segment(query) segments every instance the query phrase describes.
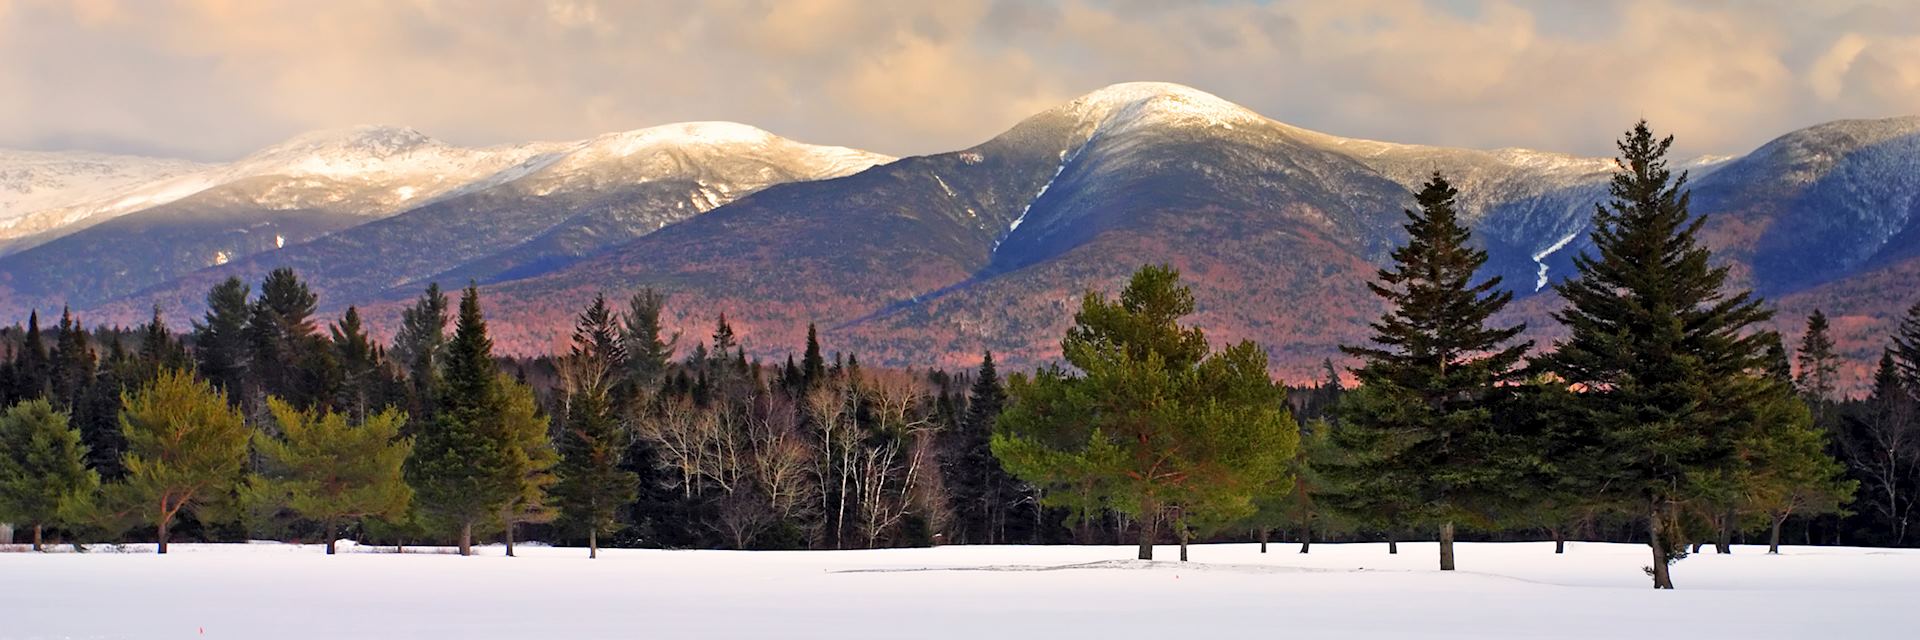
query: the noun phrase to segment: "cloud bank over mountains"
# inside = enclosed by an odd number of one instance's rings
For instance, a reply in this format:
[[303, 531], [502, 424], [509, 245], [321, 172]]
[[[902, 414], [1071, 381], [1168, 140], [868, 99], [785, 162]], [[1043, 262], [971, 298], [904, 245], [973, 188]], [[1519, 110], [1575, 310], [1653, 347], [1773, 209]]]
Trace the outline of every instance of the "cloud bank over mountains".
[[302, 2], [197, 0], [0, 0], [0, 95], [27, 97], [0, 102], [0, 148], [98, 150], [225, 160], [301, 131], [366, 123], [399, 123], [434, 131], [455, 144], [479, 145], [526, 139], [567, 139], [676, 121], [721, 119], [752, 123], [786, 136], [903, 155], [974, 145], [1040, 109], [1109, 83], [1148, 78], [1190, 84], [1296, 125], [1377, 139], [1484, 148], [1517, 146], [1606, 155], [1613, 131], [1644, 115], [1679, 135], [1683, 154], [1745, 152], [1782, 130], [1835, 119], [1920, 113], [1920, 23], [1909, 0], [1802, 2], [1641, 1], [1612, 3], [1449, 0], [1385, 0], [1170, 3], [1142, 1], [798, 0], [463, 2], [444, 0]]

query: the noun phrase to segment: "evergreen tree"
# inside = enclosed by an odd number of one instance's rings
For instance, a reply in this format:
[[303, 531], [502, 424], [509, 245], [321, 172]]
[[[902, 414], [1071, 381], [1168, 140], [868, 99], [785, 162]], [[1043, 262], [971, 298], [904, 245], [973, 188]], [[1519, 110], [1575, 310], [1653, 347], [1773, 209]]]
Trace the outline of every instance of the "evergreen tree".
[[187, 368], [193, 364], [177, 337], [173, 335], [163, 318], [159, 307], [156, 305], [148, 322], [138, 328], [141, 338], [137, 353], [145, 375], [156, 375], [160, 370]]
[[39, 324], [37, 310], [30, 313], [21, 348], [15, 358], [13, 369], [16, 384], [11, 395], [18, 400], [39, 397], [50, 397], [52, 393], [50, 382], [52, 368], [44, 335]]
[[194, 322], [194, 348], [198, 361], [200, 374], [231, 396], [244, 395], [251, 361], [246, 332], [246, 328], [250, 315], [249, 286], [236, 277], [231, 277], [209, 290], [204, 323]]
[[813, 388], [824, 380], [827, 374], [825, 361], [822, 354], [815, 324], [809, 322], [805, 349], [801, 364], [801, 372], [807, 388]]
[[992, 354], [989, 350], [984, 355], [969, 392], [965, 412], [959, 417], [955, 437], [955, 455], [948, 471], [946, 484], [951, 493], [951, 508], [959, 520], [960, 542], [965, 543], [1004, 544], [1008, 542], [1006, 531], [1010, 522], [1018, 522], [1031, 518], [1031, 513], [1019, 513], [1021, 505], [1032, 506], [1018, 480], [1006, 472], [992, 452], [991, 443], [995, 423], [1006, 405], [1006, 393], [996, 369]]
[[1285, 391], [1267, 376], [1265, 351], [1246, 341], [1210, 356], [1203, 332], [1177, 324], [1194, 309], [1193, 296], [1171, 268], [1149, 266], [1137, 271], [1117, 301], [1089, 291], [1061, 347], [1072, 372], [1056, 365], [1009, 381], [1010, 406], [998, 421], [991, 448], [1013, 474], [1032, 484], [1063, 489], [1048, 493], [1058, 506], [1081, 491], [1140, 522], [1140, 559], [1149, 559], [1162, 512], [1172, 518], [1184, 553], [1190, 525], [1235, 521], [1253, 512], [1252, 498], [1289, 482], [1284, 470], [1294, 454], [1298, 432], [1286, 408]]
[[506, 499], [497, 510], [496, 519], [504, 528], [505, 554], [514, 556], [515, 529], [518, 524], [551, 522], [557, 515], [549, 506], [548, 493], [556, 479], [553, 471], [559, 459], [548, 432], [549, 421], [540, 413], [531, 388], [506, 373], [497, 373], [490, 397], [488, 413], [481, 423], [506, 455], [500, 482], [507, 490]]
[[247, 328], [252, 361], [249, 371], [261, 392], [278, 396], [301, 407], [310, 407], [320, 402], [332, 401], [332, 390], [327, 389], [335, 372], [330, 352], [312, 317], [317, 306], [317, 297], [291, 268], [278, 268], [269, 273], [262, 282], [259, 295], [250, 309]]
[[338, 362], [341, 377], [338, 397], [334, 401], [334, 405], [346, 411], [356, 420], [367, 420], [372, 404], [382, 397], [384, 367], [378, 347], [373, 343], [362, 324], [362, 319], [356, 307], [350, 305], [340, 320], [329, 327], [329, 344], [334, 360]]
[[356, 426], [345, 415], [328, 410], [300, 409], [271, 396], [267, 403], [280, 432], [279, 438], [257, 431], [252, 440], [261, 457], [262, 472], [249, 478], [248, 493], [251, 499], [284, 506], [302, 518], [322, 524], [328, 556], [335, 554], [338, 527], [364, 517], [401, 518], [407, 511], [413, 495], [403, 478], [403, 466], [412, 448], [412, 441], [399, 435], [405, 416], [392, 408], [369, 417]]
[[1795, 382], [1799, 390], [1815, 408], [1816, 413], [1836, 400], [1840, 359], [1829, 331], [1830, 325], [1824, 313], [1817, 309], [1808, 317], [1806, 330], [1798, 349], [1799, 376]]
[[1592, 236], [1597, 254], [1584, 253], [1573, 260], [1579, 275], [1555, 287], [1570, 306], [1555, 315], [1571, 333], [1541, 364], [1577, 389], [1577, 421], [1590, 431], [1591, 454], [1603, 460], [1591, 467], [1607, 476], [1594, 484], [1635, 503], [1647, 519], [1653, 562], [1649, 570], [1656, 588], [1673, 588], [1668, 566], [1685, 555], [1677, 525], [1679, 506], [1696, 494], [1695, 479], [1734, 466], [1743, 429], [1740, 419], [1765, 386], [1753, 372], [1766, 368], [1761, 358], [1768, 334], [1746, 330], [1770, 315], [1749, 293], [1724, 293], [1728, 270], [1711, 265], [1709, 251], [1696, 238], [1705, 218], [1689, 215], [1685, 173], [1675, 179], [1664, 160], [1673, 139], [1656, 139], [1643, 120], [1619, 142], [1621, 171], [1611, 180], [1611, 201], [1597, 208]]
[[170, 525], [181, 511], [203, 507], [230, 494], [246, 460], [248, 433], [243, 417], [230, 406], [225, 393], [185, 371], [167, 371], [136, 391], [124, 396], [120, 419], [127, 446], [124, 462], [128, 477], [114, 488], [116, 497], [157, 527], [158, 553], [167, 553]]
[[622, 336], [627, 356], [626, 384], [636, 390], [654, 390], [659, 386], [675, 351], [679, 335], [664, 339], [661, 318], [666, 300], [665, 295], [649, 287], [633, 295], [629, 302], [629, 309], [625, 317]]
[[67, 415], [57, 411], [44, 398], [17, 403], [0, 416], [0, 520], [31, 526], [32, 550], [43, 551], [43, 529], [71, 520], [74, 513], [100, 485], [99, 476], [85, 466], [86, 449], [77, 430], [69, 427]]
[[443, 365], [447, 350], [448, 300], [437, 283], [430, 283], [420, 298], [409, 308], [402, 312], [402, 324], [394, 339], [392, 354], [398, 364], [406, 371], [411, 399], [411, 414], [417, 420], [430, 419], [439, 407]]
[[500, 437], [498, 410], [500, 406], [499, 373], [491, 354], [491, 343], [479, 304], [477, 288], [469, 286], [462, 295], [453, 339], [446, 346], [443, 389], [433, 422], [417, 430], [413, 452], [407, 462], [406, 475], [424, 514], [458, 532], [460, 555], [471, 555], [473, 529], [493, 518], [517, 497], [520, 487], [513, 477], [519, 470], [514, 450]]
[[98, 363], [88, 332], [69, 311], [63, 310], [62, 317], [56, 328], [56, 346], [51, 358], [51, 373], [52, 399], [63, 409], [71, 411], [80, 405], [87, 390], [93, 381]]
[[576, 330], [574, 351], [562, 362], [562, 383], [566, 392], [566, 420], [558, 438], [560, 461], [555, 471], [557, 478], [554, 490], [557, 505], [567, 521], [587, 533], [590, 558], [597, 558], [600, 536], [617, 531], [621, 509], [638, 498], [638, 475], [623, 468], [631, 445], [630, 433], [616, 416], [610, 396], [610, 372], [617, 370], [599, 353], [588, 318], [584, 317]]
[[1781, 383], [1767, 401], [1753, 404], [1753, 419], [1759, 430], [1745, 446], [1747, 467], [1741, 493], [1744, 507], [1765, 518], [1770, 528], [1769, 553], [1778, 554], [1782, 526], [1790, 516], [1838, 513], [1851, 499], [1859, 483], [1845, 478], [1845, 467], [1827, 453], [1829, 443], [1826, 432], [1814, 425], [1806, 404], [1793, 394], [1791, 386]]
[[1470, 232], [1460, 223], [1454, 207], [1457, 191], [1437, 172], [1417, 195], [1419, 211], [1407, 210], [1409, 242], [1393, 252], [1394, 266], [1378, 271], [1379, 282], [1368, 285], [1391, 309], [1372, 325], [1374, 346], [1342, 347], [1343, 351], [1362, 360], [1363, 366], [1355, 372], [1362, 385], [1342, 407], [1342, 426], [1332, 433], [1335, 444], [1355, 451], [1348, 464], [1327, 469], [1341, 483], [1391, 484], [1412, 508], [1399, 515], [1410, 524], [1438, 527], [1441, 570], [1454, 570], [1453, 538], [1456, 521], [1480, 519], [1522, 485], [1520, 474], [1503, 472], [1504, 452], [1513, 442], [1496, 428], [1492, 419], [1497, 386], [1516, 378], [1516, 366], [1532, 343], [1509, 344], [1525, 326], [1491, 327], [1488, 322], [1513, 298], [1495, 277], [1472, 283], [1488, 256], [1470, 245]]

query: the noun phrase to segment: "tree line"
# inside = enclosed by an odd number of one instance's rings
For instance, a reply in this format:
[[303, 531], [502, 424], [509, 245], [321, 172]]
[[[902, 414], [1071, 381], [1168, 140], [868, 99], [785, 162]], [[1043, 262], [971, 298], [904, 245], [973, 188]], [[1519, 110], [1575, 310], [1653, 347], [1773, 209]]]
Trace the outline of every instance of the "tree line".
[[567, 353], [520, 360], [495, 356], [477, 287], [461, 290], [457, 305], [435, 284], [406, 309], [391, 344], [376, 344], [354, 307], [324, 327], [314, 318], [318, 298], [292, 270], [268, 273], [258, 290], [235, 278], [210, 289], [203, 318], [178, 334], [156, 314], [141, 327], [88, 329], [66, 312], [47, 337], [37, 314], [0, 333], [0, 519], [74, 540], [216, 540], [258, 538], [335, 540], [343, 534], [370, 544], [454, 543], [464, 555], [477, 538], [522, 539], [625, 546], [834, 549], [950, 543], [1135, 542], [1146, 559], [1157, 542], [1211, 539], [1292, 535], [1307, 552], [1312, 540], [1440, 539], [1440, 568], [1453, 569], [1455, 537], [1637, 540], [1649, 544], [1654, 585], [1671, 588], [1670, 565], [1707, 542], [1728, 553], [1735, 538], [1762, 531], [1774, 546], [1797, 531], [1804, 542], [1904, 545], [1920, 481], [1920, 304], [1891, 339], [1868, 398], [1840, 398], [1826, 317], [1815, 311], [1795, 349], [1758, 325], [1772, 314], [1762, 300], [1732, 289], [1696, 236], [1704, 219], [1689, 214], [1685, 175], [1666, 169], [1668, 146], [1641, 122], [1620, 141], [1620, 170], [1594, 216], [1594, 250], [1576, 259], [1577, 276], [1556, 286], [1567, 338], [1547, 346], [1518, 340], [1525, 327], [1495, 322], [1512, 295], [1477, 273], [1486, 260], [1454, 210], [1457, 191], [1437, 172], [1406, 211], [1408, 240], [1368, 286], [1388, 304], [1367, 342], [1344, 348], [1358, 365], [1345, 375], [1330, 362], [1322, 384], [1288, 389], [1269, 377], [1264, 347], [1247, 341], [1214, 350], [1200, 330], [1180, 323], [1195, 304], [1173, 268], [1145, 266], [1116, 297], [1088, 291], [1062, 344], [1062, 362], [1002, 380], [989, 352], [976, 372], [863, 368], [854, 354], [826, 356], [815, 330], [784, 364], [752, 360], [721, 312], [708, 336], [668, 335], [660, 323], [667, 296], [645, 288], [618, 305], [601, 296], [579, 312]]

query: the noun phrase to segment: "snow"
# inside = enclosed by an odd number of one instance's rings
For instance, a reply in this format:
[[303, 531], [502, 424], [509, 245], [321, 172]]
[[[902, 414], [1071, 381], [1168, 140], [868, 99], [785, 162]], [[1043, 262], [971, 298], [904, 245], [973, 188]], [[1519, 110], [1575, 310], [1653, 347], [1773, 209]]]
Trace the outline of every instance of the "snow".
[[1549, 281], [1548, 274], [1549, 268], [1544, 259], [1562, 249], [1579, 236], [1579, 230], [1565, 236], [1541, 251], [1535, 253], [1530, 257], [1538, 266], [1536, 285], [1534, 291], [1539, 291], [1545, 288]]
[[1016, 218], [1011, 222], [1006, 232], [996, 239], [990, 252], [995, 252], [1008, 237], [1021, 226], [1034, 204], [1051, 189], [1060, 176], [1093, 142], [1091, 138], [1068, 155], [1065, 151], [1061, 152], [1061, 159], [1052, 175], [1048, 179], [1028, 201]]
[[1139, 127], [1162, 126], [1215, 126], [1231, 129], [1236, 123], [1262, 123], [1270, 120], [1246, 108], [1209, 93], [1179, 84], [1159, 82], [1131, 82], [1111, 85], [1087, 94], [1068, 103], [1064, 108], [1067, 114], [1084, 122], [1094, 123], [1098, 132], [1110, 133]]
[[120, 553], [0, 553], [0, 574], [19, 587], [6, 599], [0, 637], [205, 638], [349, 638], [372, 637], [549, 638], [653, 637], [668, 638], [1143, 638], [1260, 637], [1611, 638], [1648, 636], [1702, 638], [1902, 637], [1911, 630], [1911, 604], [1920, 594], [1920, 550], [1788, 547], [1777, 557], [1740, 545], [1731, 556], [1697, 555], [1674, 567], [1678, 592], [1654, 592], [1641, 572], [1649, 554], [1638, 544], [1571, 543], [1565, 555], [1554, 555], [1549, 543], [1461, 543], [1457, 553], [1461, 572], [1438, 572], [1433, 543], [1402, 543], [1399, 555], [1388, 555], [1383, 544], [1316, 544], [1307, 556], [1282, 543], [1263, 556], [1250, 544], [1194, 546], [1192, 563], [1133, 561], [1131, 547], [972, 547], [830, 552], [603, 550], [602, 559], [588, 560], [583, 549], [522, 546], [511, 560], [490, 546], [474, 559], [440, 554], [396, 555], [347, 545], [342, 556], [324, 557], [319, 547], [271, 544], [175, 545], [172, 555], [156, 557], [145, 544]]

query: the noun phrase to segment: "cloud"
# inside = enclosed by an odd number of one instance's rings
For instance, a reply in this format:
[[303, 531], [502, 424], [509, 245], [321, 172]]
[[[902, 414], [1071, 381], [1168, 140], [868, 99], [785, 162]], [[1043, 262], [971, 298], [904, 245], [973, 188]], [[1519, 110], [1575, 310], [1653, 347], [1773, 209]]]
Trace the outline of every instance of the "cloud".
[[1518, 146], [1606, 154], [1615, 133], [1643, 115], [1677, 135], [1684, 153], [1741, 152], [1790, 129], [1832, 119], [1920, 113], [1920, 24], [1895, 2], [1640, 0], [1624, 3], [1382, 0], [1172, 3], [1086, 0], [712, 0], [566, 0], [474, 3], [462, 0], [176, 0], [0, 0], [0, 107], [0, 147], [64, 147], [231, 158], [305, 130], [364, 123], [408, 124], [460, 145], [575, 138], [679, 120], [742, 120], [794, 138], [902, 154], [941, 151], [979, 143], [1036, 111], [1115, 81], [1160, 80], [1191, 84], [1293, 124], [1342, 135], [1475, 147]]

